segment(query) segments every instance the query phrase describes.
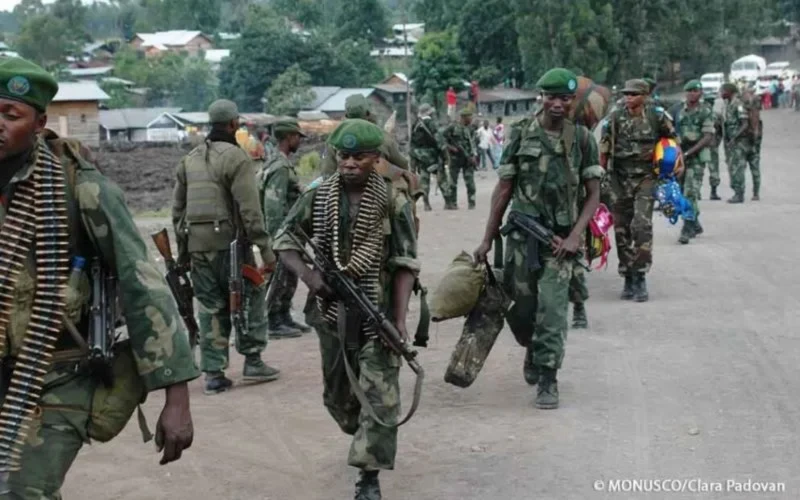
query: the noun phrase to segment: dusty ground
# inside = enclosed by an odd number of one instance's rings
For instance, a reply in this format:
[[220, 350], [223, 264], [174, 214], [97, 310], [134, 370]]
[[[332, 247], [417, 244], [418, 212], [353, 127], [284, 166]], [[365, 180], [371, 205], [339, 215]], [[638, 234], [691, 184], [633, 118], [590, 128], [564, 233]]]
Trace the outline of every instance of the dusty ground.
[[[452, 500], [535, 499], [579, 500], [612, 498], [799, 499], [800, 387], [796, 361], [800, 358], [800, 269], [797, 265], [800, 236], [796, 230], [800, 207], [797, 197], [800, 115], [787, 111], [764, 112], [765, 125], [763, 202], [735, 206], [703, 200], [702, 207], [706, 233], [688, 246], [677, 245], [678, 230], [659, 215], [656, 219], [655, 265], [650, 277], [651, 302], [642, 305], [618, 300], [621, 281], [612, 268], [591, 274], [590, 329], [570, 332], [564, 369], [560, 372], [561, 409], [541, 412], [533, 407], [534, 394], [521, 377], [522, 351], [507, 332], [502, 334], [477, 382], [467, 390], [448, 385], [441, 379], [461, 326], [456, 320], [433, 327], [431, 347], [420, 355], [429, 376], [418, 416], [401, 429], [397, 470], [381, 475], [385, 499]], [[329, 500], [351, 498], [355, 472], [345, 464], [350, 439], [339, 431], [322, 406], [317, 342], [312, 334], [299, 339], [275, 341], [267, 348], [266, 359], [283, 369], [283, 379], [271, 384], [240, 388], [211, 398], [202, 395], [200, 380], [191, 383], [196, 441], [180, 462], [161, 468], [151, 445], [142, 445], [134, 423], [113, 443], [88, 447], [81, 453], [63, 488], [66, 499], [182, 500], [211, 499]], [[479, 179], [478, 211], [443, 212], [441, 197], [434, 200], [435, 212], [423, 214], [422, 256], [425, 282], [433, 286], [454, 254], [476, 247], [486, 215], [492, 179], [485, 173]], [[593, 489], [595, 480], [696, 480], [693, 487], [722, 488], [714, 493], [610, 493]], [[784, 493], [734, 492], [725, 481], [784, 482]], [[145, 408], [153, 424], [163, 398], [154, 393]], [[230, 375], [240, 378], [241, 357], [234, 355]], [[404, 372], [404, 395], [410, 396], [410, 377]], [[723, 175], [723, 195], [730, 196], [727, 175]], [[160, 222], [148, 220], [148, 230]]]

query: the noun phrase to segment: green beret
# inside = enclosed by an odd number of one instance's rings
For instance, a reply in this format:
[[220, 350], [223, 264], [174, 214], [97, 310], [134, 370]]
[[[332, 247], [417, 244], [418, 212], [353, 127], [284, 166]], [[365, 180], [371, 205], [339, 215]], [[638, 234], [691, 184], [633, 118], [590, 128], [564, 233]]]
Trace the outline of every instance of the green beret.
[[572, 72], [563, 68], [553, 68], [546, 72], [538, 81], [536, 85], [542, 92], [556, 94], [573, 94], [577, 91], [578, 85], [577, 76]]
[[303, 137], [307, 137], [302, 131], [297, 120], [291, 119], [287, 119], [276, 122], [273, 126], [273, 133], [277, 136], [284, 136], [292, 133], [296, 133]]
[[649, 94], [650, 90], [650, 86], [645, 80], [639, 79], [634, 79], [630, 80], [627, 80], [624, 87], [621, 92], [624, 94], [643, 94], [641, 95]]
[[738, 87], [734, 84], [729, 82], [727, 83], [722, 84], [720, 90], [723, 91], [728, 91], [734, 93], [738, 93]]
[[370, 111], [369, 100], [361, 94], [354, 94], [346, 98], [345, 105], [345, 118], [351, 118], [362, 119], [366, 117]]
[[698, 80], [694, 79], [686, 83], [683, 89], [685, 91], [703, 90], [702, 89], [702, 83]]
[[327, 141], [329, 145], [338, 150], [353, 153], [378, 151], [384, 141], [384, 135], [382, 129], [376, 125], [368, 121], [361, 119], [346, 119], [333, 131]]
[[474, 113], [472, 109], [467, 107], [468, 108], [464, 108], [459, 112], [460, 116], [472, 116]]
[[0, 97], [26, 103], [43, 113], [58, 91], [58, 83], [52, 75], [38, 65], [24, 59], [15, 57], [0, 58]]
[[209, 106], [208, 111], [210, 123], [226, 123], [238, 118], [239, 114], [238, 108], [236, 104], [229, 100], [221, 99], [215, 101]]

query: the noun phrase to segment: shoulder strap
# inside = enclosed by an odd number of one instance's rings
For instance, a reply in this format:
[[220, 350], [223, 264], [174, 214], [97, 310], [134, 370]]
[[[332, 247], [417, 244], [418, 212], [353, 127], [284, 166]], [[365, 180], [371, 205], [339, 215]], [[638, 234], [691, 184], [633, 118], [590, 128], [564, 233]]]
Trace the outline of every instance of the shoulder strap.
[[580, 128], [569, 120], [565, 120], [563, 128], [562, 137], [564, 142], [565, 152], [565, 156], [568, 174], [567, 193], [568, 203], [570, 214], [570, 221], [575, 221], [574, 205], [575, 193], [571, 185], [579, 183], [579, 178], [576, 177], [572, 154], [573, 147], [575, 143], [576, 136], [579, 132]]

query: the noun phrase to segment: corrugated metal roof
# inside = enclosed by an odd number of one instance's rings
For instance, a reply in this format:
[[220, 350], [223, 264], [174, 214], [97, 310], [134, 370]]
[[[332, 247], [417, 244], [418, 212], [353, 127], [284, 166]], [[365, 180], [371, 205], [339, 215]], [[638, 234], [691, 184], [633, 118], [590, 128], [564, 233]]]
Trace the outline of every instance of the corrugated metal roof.
[[313, 111], [321, 111], [326, 113], [333, 112], [345, 112], [345, 102], [348, 97], [352, 95], [360, 94], [368, 98], [375, 90], [371, 88], [342, 88]]
[[94, 82], [59, 82], [59, 89], [52, 102], [85, 101], [103, 101], [111, 98]]
[[[407, 91], [407, 86], [403, 84], [378, 84], [374, 85], [374, 89], [375, 88], [391, 94], [400, 93], [405, 94]], [[411, 91], [413, 94], [413, 87]]]
[[183, 112], [174, 114], [176, 118], [185, 123], [189, 124], [198, 125], [202, 125], [210, 123], [209, 116], [207, 112]]
[[99, 122], [102, 127], [108, 130], [145, 129], [147, 125], [160, 116], [165, 113], [174, 115], [180, 112], [182, 108], [122, 108], [124, 109], [106, 110], [100, 110], [99, 115]]
[[135, 35], [143, 40], [143, 47], [156, 46], [156, 47], [167, 46], [185, 46], [193, 39], [198, 36], [203, 35], [201, 31], [175, 30], [167, 31], [152, 33], [138, 33]]
[[230, 56], [230, 49], [210, 49], [205, 52], [205, 60], [210, 63], [220, 63], [224, 59]]
[[[526, 100], [535, 100], [537, 96], [537, 92], [513, 88], [498, 87], [490, 89], [479, 89], [479, 102], [523, 101]], [[467, 91], [460, 92], [459, 96], [465, 99], [468, 97]]]
[[66, 68], [64, 71], [74, 77], [81, 77], [100, 76], [105, 75], [113, 71], [114, 67], [112, 66], [104, 66], [102, 67], [78, 68]]
[[315, 98], [312, 102], [307, 105], [303, 107], [303, 110], [314, 110], [319, 107], [332, 96], [341, 89], [341, 87], [329, 86], [312, 86], [311, 89], [315, 94]]

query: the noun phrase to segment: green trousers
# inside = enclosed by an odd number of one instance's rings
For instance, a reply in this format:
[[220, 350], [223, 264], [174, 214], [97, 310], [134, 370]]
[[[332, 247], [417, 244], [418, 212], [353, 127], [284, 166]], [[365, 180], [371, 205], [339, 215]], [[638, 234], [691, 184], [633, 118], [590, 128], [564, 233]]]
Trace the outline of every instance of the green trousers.
[[459, 175], [463, 175], [465, 186], [466, 184], [467, 195], [469, 204], [474, 204], [476, 190], [474, 176], [475, 169], [468, 160], [452, 159], [450, 166], [450, 202], [457, 204], [458, 194], [457, 196]]
[[[90, 441], [87, 432], [92, 399], [96, 385], [95, 381], [86, 374], [79, 374], [72, 371], [54, 372], [45, 375], [45, 384], [40, 403], [41, 413], [33, 420], [23, 451], [20, 471], [11, 473], [9, 479], [10, 492], [0, 496], [1, 500], [61, 500], [60, 491], [68, 471], [82, 446]], [[98, 490], [98, 496], [102, 497], [101, 486]]]
[[[232, 326], [229, 303], [229, 271], [230, 253], [226, 251], [220, 252], [196, 252], [191, 254], [191, 279], [196, 297], [200, 305], [198, 314], [200, 333], [201, 370], [206, 373], [220, 373], [228, 366], [229, 342]], [[267, 346], [267, 322], [265, 312], [265, 305], [267, 289], [266, 283], [257, 287], [245, 280], [245, 293], [248, 316], [248, 325], [247, 332], [236, 332], [235, 345], [238, 352], [243, 355], [260, 354]], [[254, 260], [251, 254], [247, 260], [252, 264]]]
[[704, 175], [705, 163], [695, 156], [685, 160], [685, 170], [683, 178], [683, 191], [684, 195], [690, 203], [694, 211], [696, 217], [699, 217], [700, 211], [698, 200], [700, 199], [703, 179]]
[[619, 262], [618, 271], [621, 276], [625, 276], [631, 273], [646, 273], [650, 270], [652, 263], [653, 231], [653, 216], [654, 202], [653, 191], [655, 183], [653, 176], [649, 175], [641, 175], [629, 176], [616, 172], [611, 179], [612, 188], [615, 194], [616, 202], [613, 208], [615, 238]]
[[[323, 321], [316, 327], [319, 338], [324, 387], [323, 400], [327, 410], [343, 431], [353, 437], [348, 457], [348, 465], [367, 470], [390, 470], [394, 468], [397, 446], [397, 428], [387, 428], [377, 424], [362, 407], [352, 392], [350, 381], [345, 370], [342, 350], [335, 329]], [[401, 364], [401, 358], [378, 340], [366, 340], [359, 349], [346, 351], [346, 355], [362, 389], [378, 417], [388, 424], [396, 423], [399, 418], [400, 403], [399, 371]]]
[[570, 296], [570, 283], [572, 279], [574, 263], [570, 260], [558, 260], [546, 254], [543, 257], [542, 267], [535, 271], [530, 269], [528, 261], [527, 241], [520, 236], [518, 232], [512, 232], [506, 240], [504, 271], [504, 281], [514, 303], [506, 315], [507, 322], [517, 338], [529, 337], [532, 347], [534, 365], [556, 369], [561, 367], [564, 356], [564, 349], [568, 328], [567, 320]]
[[711, 154], [711, 161], [708, 166], [710, 186], [714, 187], [718, 187], [721, 183], [719, 163], [719, 145], [709, 147]]
[[298, 279], [296, 275], [290, 271], [283, 263], [279, 261], [272, 278], [267, 296], [267, 317], [289, 315], [292, 307], [292, 300], [296, 292], [298, 285]]
[[[726, 155], [731, 183], [731, 187], [736, 194], [744, 197], [745, 187], [745, 172], [749, 164], [754, 182], [754, 190], [760, 187], [760, 172], [758, 162], [754, 159], [758, 156], [754, 151], [753, 145], [748, 139], [738, 141], [726, 149]], [[756, 179], [758, 179], [758, 186], [756, 186]]]

